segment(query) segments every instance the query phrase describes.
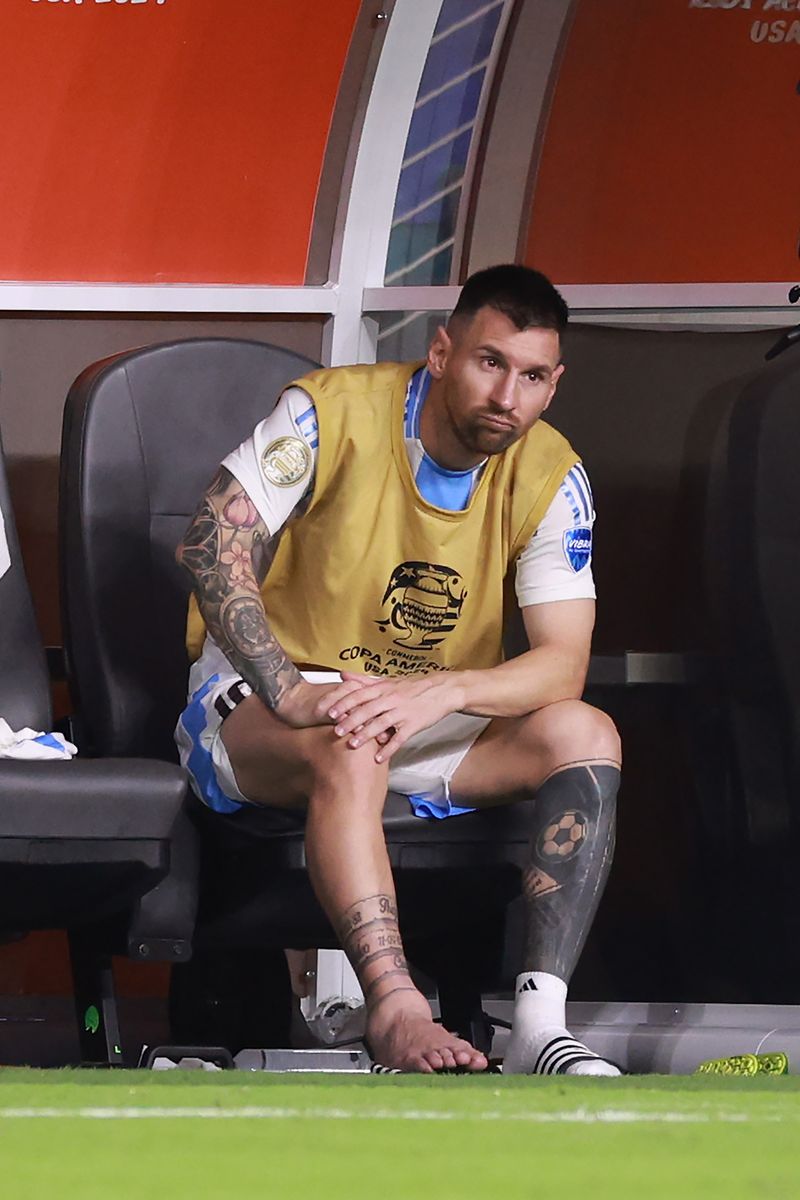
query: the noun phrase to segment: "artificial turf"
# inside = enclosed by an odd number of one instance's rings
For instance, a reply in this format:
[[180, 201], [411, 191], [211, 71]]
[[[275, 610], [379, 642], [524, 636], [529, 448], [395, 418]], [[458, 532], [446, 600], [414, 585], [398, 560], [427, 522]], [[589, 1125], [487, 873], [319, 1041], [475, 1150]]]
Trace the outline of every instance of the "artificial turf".
[[800, 1085], [798, 1078], [637, 1077], [599, 1080], [481, 1077], [278, 1076], [260, 1073], [36, 1071], [0, 1069], [0, 1155], [3, 1195], [16, 1200], [100, 1200], [167, 1196], [172, 1200], [256, 1196], [394, 1200], [401, 1197], [449, 1200], [585, 1197], [589, 1200], [675, 1200], [797, 1197], [800, 1193]]

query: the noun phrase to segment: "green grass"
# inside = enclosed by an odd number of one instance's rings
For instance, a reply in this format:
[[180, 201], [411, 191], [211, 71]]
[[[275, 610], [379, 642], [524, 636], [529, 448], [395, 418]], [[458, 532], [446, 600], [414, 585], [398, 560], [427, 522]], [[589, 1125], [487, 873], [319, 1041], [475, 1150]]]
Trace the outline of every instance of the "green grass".
[[300, 1200], [455, 1198], [622, 1200], [777, 1198], [800, 1196], [800, 1079], [795, 1077], [742, 1079], [649, 1077], [604, 1080], [481, 1078], [281, 1076], [242, 1073], [41, 1071], [0, 1069], [0, 1157], [3, 1193], [10, 1200], [100, 1200], [165, 1196], [173, 1200], [286, 1196]]

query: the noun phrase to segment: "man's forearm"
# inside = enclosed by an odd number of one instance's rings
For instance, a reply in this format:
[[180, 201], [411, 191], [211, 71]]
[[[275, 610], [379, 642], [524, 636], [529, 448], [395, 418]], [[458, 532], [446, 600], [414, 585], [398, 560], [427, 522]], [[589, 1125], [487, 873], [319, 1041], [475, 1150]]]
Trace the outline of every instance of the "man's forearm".
[[456, 672], [452, 681], [458, 691], [458, 710], [474, 715], [492, 717], [519, 717], [561, 700], [579, 699], [583, 691], [588, 663], [585, 655], [568, 651], [558, 646], [546, 645], [526, 652], [496, 667]]
[[301, 680], [301, 675], [271, 631], [260, 596], [249, 589], [240, 588], [229, 592], [221, 602], [209, 597], [198, 595], [198, 604], [208, 630], [234, 667], [270, 709], [277, 709], [286, 693]]
[[221, 468], [200, 505], [177, 553], [177, 559], [190, 576], [200, 611], [207, 628], [230, 662], [269, 708], [277, 709], [286, 693], [301, 680], [301, 676], [271, 631], [261, 598], [259, 584], [266, 574], [278, 541], [269, 533], [254, 506], [236, 480], [225, 468]]

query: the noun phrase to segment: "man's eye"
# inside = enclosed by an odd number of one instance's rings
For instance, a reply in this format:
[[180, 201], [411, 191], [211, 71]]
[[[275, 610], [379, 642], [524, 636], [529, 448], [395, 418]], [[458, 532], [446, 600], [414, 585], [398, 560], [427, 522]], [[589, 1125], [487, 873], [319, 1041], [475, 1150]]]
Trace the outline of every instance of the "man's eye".
[[487, 356], [482, 359], [483, 364], [488, 367], [493, 368], [499, 365], [497, 359]]

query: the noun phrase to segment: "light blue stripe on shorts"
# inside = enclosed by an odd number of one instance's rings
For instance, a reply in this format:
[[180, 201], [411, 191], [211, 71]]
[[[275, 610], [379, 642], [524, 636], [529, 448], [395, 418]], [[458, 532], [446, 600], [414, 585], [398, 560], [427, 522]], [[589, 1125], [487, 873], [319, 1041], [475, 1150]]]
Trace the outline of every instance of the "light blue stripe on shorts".
[[[208, 807], [217, 812], [229, 814], [241, 809], [242, 805], [228, 796], [219, 785], [210, 748], [203, 743], [202, 737], [208, 726], [208, 714], [205, 702], [214, 685], [220, 678], [219, 674], [214, 674], [191, 697], [179, 720], [176, 738], [179, 746], [185, 753], [181, 756], [185, 766], [192, 778], [198, 796]], [[187, 741], [191, 748], [187, 758], [185, 752]]]

